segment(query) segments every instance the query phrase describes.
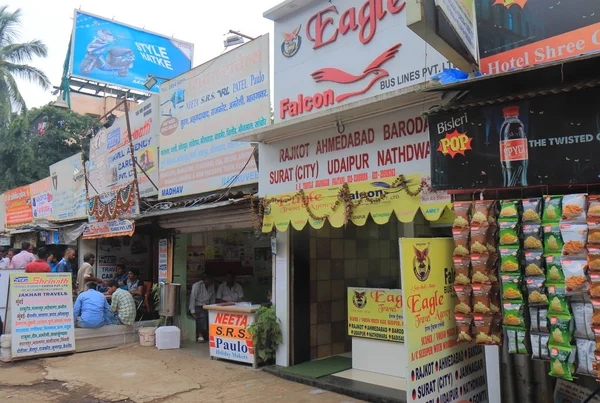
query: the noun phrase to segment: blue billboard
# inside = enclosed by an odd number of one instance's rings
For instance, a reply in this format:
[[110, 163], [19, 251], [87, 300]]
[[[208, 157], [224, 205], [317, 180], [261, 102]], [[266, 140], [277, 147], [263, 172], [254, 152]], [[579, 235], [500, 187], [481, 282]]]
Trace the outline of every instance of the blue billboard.
[[[149, 91], [143, 86], [148, 74], [168, 78], [173, 78], [191, 69], [193, 57], [193, 45], [189, 43], [149, 32], [76, 10], [74, 20], [71, 61], [71, 71], [72, 76], [147, 92]], [[160, 87], [156, 85], [151, 91], [158, 92]]]

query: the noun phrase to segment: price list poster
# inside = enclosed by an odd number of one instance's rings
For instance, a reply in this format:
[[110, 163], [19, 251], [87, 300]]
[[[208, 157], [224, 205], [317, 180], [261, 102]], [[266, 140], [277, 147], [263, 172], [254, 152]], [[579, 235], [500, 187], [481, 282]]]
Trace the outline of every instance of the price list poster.
[[71, 273], [16, 273], [10, 275], [10, 283], [9, 296], [12, 339], [11, 347], [12, 359], [46, 355], [54, 355], [75, 352], [75, 344], [72, 289]]

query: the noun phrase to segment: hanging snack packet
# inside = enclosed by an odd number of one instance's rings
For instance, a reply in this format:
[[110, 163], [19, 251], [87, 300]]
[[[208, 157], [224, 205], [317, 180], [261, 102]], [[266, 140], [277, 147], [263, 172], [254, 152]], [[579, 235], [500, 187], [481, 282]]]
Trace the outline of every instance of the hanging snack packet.
[[565, 286], [559, 285], [548, 285], [549, 308], [548, 315], [569, 315], [569, 309], [566, 297], [566, 290]]
[[453, 228], [469, 228], [470, 224], [469, 218], [469, 214], [472, 206], [472, 202], [454, 202], [453, 205], [454, 219], [453, 224]]
[[482, 284], [491, 284], [492, 282], [490, 279], [488, 263], [490, 256], [488, 255], [471, 255], [472, 269], [472, 282]]
[[519, 230], [517, 222], [499, 222], [499, 244], [502, 246], [519, 246]]
[[501, 261], [500, 266], [500, 273], [516, 273], [519, 271], [520, 263], [520, 250], [517, 248], [500, 248], [500, 257]]
[[558, 315], [556, 316], [552, 316], [549, 318], [550, 338], [549, 342], [552, 347], [558, 346], [569, 347], [569, 349], [571, 345], [572, 333], [572, 320], [570, 316]]
[[475, 342], [478, 344], [492, 344], [493, 342], [491, 330], [492, 315], [475, 315], [473, 320], [475, 331]]
[[472, 342], [471, 331], [472, 316], [468, 315], [456, 315], [455, 318], [457, 330], [456, 329], [457, 334], [457, 338], [458, 342]]
[[473, 312], [480, 314], [488, 314], [492, 313], [490, 305], [491, 301], [490, 299], [491, 285], [484, 285], [478, 284], [472, 286], [473, 298]]
[[499, 218], [500, 221], [518, 221], [519, 217], [519, 200], [502, 200], [501, 203]]
[[588, 340], [589, 339], [593, 339], [594, 337], [594, 333], [592, 328], [593, 306], [591, 302], [585, 302], [584, 305], [584, 312], [585, 328]]
[[572, 381], [573, 379], [571, 367], [569, 363], [570, 355], [572, 354], [572, 350], [570, 346], [568, 347], [554, 347], [550, 348], [550, 371], [548, 375], [561, 378]]
[[561, 224], [560, 228], [563, 244], [562, 252], [563, 256], [580, 257], [586, 257], [586, 252], [585, 246], [587, 240], [588, 228], [587, 224]]
[[572, 194], [563, 196], [562, 203], [562, 222], [581, 223], [586, 223], [586, 214], [587, 194]]
[[526, 277], [525, 281], [528, 292], [528, 300], [531, 305], [548, 305], [548, 298], [545, 292], [544, 282], [544, 278], [534, 277]]
[[539, 321], [539, 326], [540, 332], [545, 333], [549, 333], [548, 322], [547, 320], [548, 316], [548, 308], [546, 307], [539, 307], [539, 317], [538, 315]]
[[587, 241], [589, 246], [600, 246], [600, 223], [598, 222], [589, 222], [588, 225], [588, 234]]
[[502, 289], [502, 300], [520, 301], [524, 300], [521, 290], [520, 276], [508, 275], [501, 275]]
[[548, 360], [550, 359], [550, 355], [548, 347], [549, 335], [545, 334], [541, 334], [540, 337], [541, 358], [541, 359]]
[[454, 284], [459, 285], [463, 285], [470, 284], [471, 280], [470, 279], [470, 261], [469, 257], [459, 257], [455, 256], [453, 259], [454, 273], [455, 273], [454, 280]]
[[489, 226], [488, 229], [486, 236], [486, 245], [489, 253], [496, 253], [497, 251], [497, 244], [496, 235], [498, 230], [498, 226], [494, 223]]
[[540, 215], [541, 211], [542, 201], [540, 198], [536, 198], [532, 199], [528, 199], [522, 200], [523, 211], [522, 215], [522, 219], [523, 223], [541, 223]]
[[542, 257], [542, 251], [527, 251], [524, 253], [525, 261], [525, 275], [532, 277], [544, 277], [545, 273], [542, 267], [544, 261]]
[[492, 322], [492, 344], [499, 345], [503, 344], [502, 343], [502, 315], [498, 314], [497, 315], [493, 315]]
[[591, 195], [588, 197], [589, 203], [587, 215], [587, 220], [590, 221], [595, 222], [600, 221], [600, 196], [596, 195]]
[[540, 332], [539, 323], [539, 307], [535, 306], [531, 306], [529, 307], [530, 327], [530, 331], [536, 333]]
[[580, 295], [587, 292], [589, 289], [589, 283], [588, 283], [585, 271], [587, 264], [586, 260], [578, 260], [564, 259], [564, 257], [561, 261], [562, 266], [565, 277], [566, 295]]
[[587, 255], [589, 269], [592, 271], [600, 271], [600, 249], [596, 248], [589, 248], [588, 251], [588, 257]]
[[456, 295], [458, 300], [454, 310], [455, 314], [464, 314], [464, 315], [472, 313], [471, 305], [471, 301], [472, 287], [470, 286], [455, 286], [454, 287]]
[[559, 225], [544, 225], [544, 251], [546, 254], [561, 253], [563, 248], [563, 244], [560, 227]]
[[591, 297], [600, 298], [600, 273], [598, 272], [591, 272], [590, 275], [590, 288], [589, 292], [591, 296]]
[[508, 329], [505, 328], [504, 331], [506, 335], [507, 339], [507, 349], [510, 354], [518, 354], [517, 343], [516, 330]]
[[470, 239], [471, 237], [471, 246], [470, 250], [472, 254], [488, 254], [489, 252], [487, 246], [487, 237], [488, 227], [480, 226], [471, 226]]
[[588, 357], [587, 355], [588, 361], [587, 359], [588, 373], [592, 376], [596, 376], [596, 374], [594, 368], [596, 362], [595, 351], [595, 342], [592, 338], [592, 340], [588, 340]]
[[543, 250], [543, 241], [542, 228], [540, 224], [527, 224], [522, 226], [523, 238], [523, 246], [525, 250]]
[[519, 302], [503, 302], [503, 326], [525, 328], [524, 311], [524, 304]]
[[[591, 322], [592, 327], [594, 330], [595, 335], [598, 335], [597, 330], [600, 331], [600, 299], [595, 299], [595, 298], [591, 301], [593, 312]], [[599, 350], [600, 352], [600, 347]]]
[[577, 359], [578, 363], [577, 368], [577, 373], [585, 375], [589, 375], [589, 369], [594, 358], [594, 356], [592, 353], [592, 357], [588, 357], [589, 353], [589, 349], [590, 341], [593, 345], [594, 342], [586, 339], [576, 339], [575, 341], [577, 349]]
[[577, 338], [587, 338], [586, 325], [585, 320], [584, 303], [582, 302], [571, 302], [571, 309], [573, 314], [574, 326], [575, 324], [574, 337]]
[[540, 335], [538, 334], [530, 334], [530, 340], [532, 352], [532, 356], [530, 357], [533, 359], [539, 359], [541, 358], [541, 354]]
[[500, 286], [498, 284], [492, 285], [490, 293], [490, 309], [493, 314], [499, 313], [500, 311]]
[[557, 223], [560, 221], [562, 214], [561, 204], [562, 200], [562, 196], [546, 196], [544, 202], [544, 207], [542, 221], [544, 223]]
[[469, 250], [468, 245], [470, 230], [469, 228], [456, 228], [452, 230], [455, 246], [454, 252], [454, 256], [469, 256]]
[[546, 276], [548, 283], [564, 283], [565, 277], [562, 268], [561, 262], [559, 257], [555, 255], [549, 255], [545, 257], [546, 263]]
[[484, 201], [476, 201], [473, 208], [473, 214], [471, 220], [471, 225], [488, 226], [490, 222], [495, 222], [495, 214], [494, 209], [496, 201], [482, 200]]
[[488, 259], [487, 262], [488, 273], [490, 281], [492, 284], [496, 284], [499, 282], [498, 275], [498, 264], [499, 258], [497, 254], [491, 254]]
[[527, 335], [527, 331], [525, 330], [517, 330], [517, 353], [520, 354], [529, 354], [529, 352], [527, 346], [527, 342], [528, 340]]

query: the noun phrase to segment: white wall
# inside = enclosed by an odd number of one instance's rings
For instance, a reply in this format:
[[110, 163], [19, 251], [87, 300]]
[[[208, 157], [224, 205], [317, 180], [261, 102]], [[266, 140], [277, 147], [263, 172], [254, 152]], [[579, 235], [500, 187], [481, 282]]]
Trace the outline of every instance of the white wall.
[[273, 290], [273, 294], [276, 313], [281, 322], [281, 326], [283, 343], [277, 347], [276, 356], [276, 364], [282, 366], [286, 367], [290, 365], [290, 333], [291, 329], [290, 312], [290, 298], [291, 294], [290, 285], [290, 232], [291, 228], [284, 232], [277, 232], [276, 239], [276, 249], [277, 255], [273, 257], [273, 276], [275, 285]]
[[[78, 268], [84, 263], [83, 259], [85, 254], [89, 253], [93, 253], [97, 258], [97, 240], [94, 239], [90, 240], [85, 240], [79, 237], [78, 242], [77, 250]], [[94, 272], [96, 276], [97, 274], [96, 265], [94, 265]], [[58, 257], [59, 260], [62, 257]]]

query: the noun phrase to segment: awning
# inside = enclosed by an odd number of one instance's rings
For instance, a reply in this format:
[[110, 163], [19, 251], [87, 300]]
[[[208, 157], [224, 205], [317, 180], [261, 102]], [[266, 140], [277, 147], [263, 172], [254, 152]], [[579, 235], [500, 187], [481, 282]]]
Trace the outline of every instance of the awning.
[[[407, 223], [412, 222], [419, 209], [428, 221], [438, 221], [445, 211], [449, 212], [452, 204], [450, 195], [444, 192], [434, 192], [424, 188], [418, 195], [410, 195], [395, 177], [374, 182], [364, 182], [314, 190], [308, 190], [292, 194], [284, 194], [273, 197], [265, 197], [265, 205], [262, 232], [271, 232], [274, 226], [278, 231], [286, 231], [291, 223], [293, 229], [302, 230], [308, 222], [312, 228], [318, 229], [324, 226], [326, 219], [333, 227], [338, 228], [346, 224], [346, 209], [350, 207], [352, 211], [348, 219], [357, 226], [364, 226], [369, 216], [378, 224], [386, 224], [394, 213], [400, 222]], [[427, 174], [413, 174], [405, 177], [409, 193], [417, 193], [422, 182], [430, 183]], [[348, 206], [351, 202], [353, 207]]]

